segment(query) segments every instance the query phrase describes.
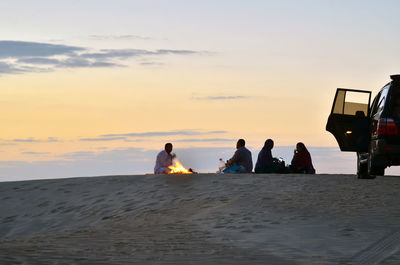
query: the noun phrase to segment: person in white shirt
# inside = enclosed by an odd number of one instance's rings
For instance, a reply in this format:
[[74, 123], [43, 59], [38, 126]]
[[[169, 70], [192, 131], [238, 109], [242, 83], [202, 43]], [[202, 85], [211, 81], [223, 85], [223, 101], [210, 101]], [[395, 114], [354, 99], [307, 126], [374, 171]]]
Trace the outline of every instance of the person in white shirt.
[[166, 143], [165, 145], [165, 149], [158, 153], [156, 160], [156, 163], [154, 169], [154, 174], [167, 174], [172, 170], [168, 168], [168, 167], [172, 165], [172, 161], [175, 156], [173, 155], [175, 154], [171, 154], [173, 147], [171, 143]]

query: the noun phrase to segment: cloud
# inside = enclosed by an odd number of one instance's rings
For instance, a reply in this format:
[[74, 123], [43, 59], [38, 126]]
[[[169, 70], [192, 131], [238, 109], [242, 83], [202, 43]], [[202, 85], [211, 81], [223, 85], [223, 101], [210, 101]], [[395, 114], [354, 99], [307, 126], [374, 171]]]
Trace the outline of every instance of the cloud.
[[[82, 47], [58, 44], [41, 43], [37, 42], [13, 41], [0, 41], [0, 74], [19, 74], [29, 72], [46, 72], [53, 71], [58, 68], [102, 68], [106, 67], [110, 68], [127, 66], [120, 61], [136, 57], [142, 60], [148, 57], [154, 60], [153, 56], [178, 55], [185, 55], [202, 54], [203, 52], [188, 50], [159, 49], [154, 51], [141, 49], [105, 49], [95, 50]], [[152, 61], [148, 62], [141, 62], [139, 60], [138, 64], [143, 65], [164, 65], [161, 63], [156, 63]], [[121, 39], [131, 37], [134, 35], [120, 35]]]
[[156, 62], [141, 62], [140, 65], [145, 66], [161, 66], [165, 65], [164, 63]]
[[27, 138], [25, 139], [13, 139], [14, 142], [32, 142], [30, 143], [35, 142], [40, 142], [40, 141], [33, 138]]
[[32, 137], [28, 138], [20, 139], [15, 139], [11, 140], [14, 142], [21, 143], [34, 143], [51, 142], [59, 142], [59, 140], [57, 138], [53, 137], [49, 137], [46, 139], [36, 139]]
[[93, 39], [100, 40], [152, 40], [152, 38], [148, 37], [141, 36], [137, 35], [125, 34], [127, 35], [93, 35], [89, 36]]
[[224, 100], [228, 100], [245, 99], [249, 97], [245, 96], [211, 96], [199, 97], [193, 96], [192, 99], [199, 100], [209, 100], [213, 101]]
[[41, 57], [45, 57], [57, 55], [62, 55], [71, 54], [78, 51], [84, 51], [85, 48], [73, 46], [61, 45], [57, 44], [41, 43], [34, 42], [16, 41], [0, 41], [0, 58], [13, 58], [34, 57], [36, 56]]
[[152, 154], [157, 151], [151, 150], [145, 150], [140, 148], [136, 148], [130, 147], [132, 148], [119, 148], [108, 150], [101, 152], [84, 151], [74, 152], [65, 153], [57, 156], [59, 158], [63, 158], [69, 161], [94, 160], [101, 161], [104, 163], [114, 163], [117, 161], [124, 161], [122, 160], [129, 161], [138, 160], [142, 161], [143, 159], [147, 159], [145, 154]]
[[138, 56], [143, 56], [151, 54], [151, 52], [146, 50], [136, 49], [127, 49], [113, 50], [109, 49], [111, 50], [100, 50], [100, 52], [92, 53], [87, 53], [80, 55], [84, 58], [97, 59], [104, 59], [117, 58], [121, 59], [133, 57]]
[[[108, 134], [103, 134], [98, 137], [90, 138], [81, 138], [80, 141], [90, 141], [94, 142], [99, 141], [117, 141], [121, 140], [127, 142], [140, 142], [144, 140], [140, 139], [128, 139], [131, 137], [139, 138], [152, 137], [157, 137], [180, 136], [199, 136], [219, 134], [224, 134], [228, 131], [218, 130], [210, 131], [188, 130], [177, 130], [175, 131], [155, 131], [135, 133]], [[221, 142], [232, 141], [232, 139], [216, 138], [203, 139], [193, 138], [188, 139], [183, 139], [173, 140], [173, 142]]]
[[113, 134], [109, 134], [99, 135], [102, 137], [147, 137], [166, 136], [176, 136], [180, 135], [187, 136], [204, 135], [213, 134], [220, 134], [227, 133], [227, 131], [207, 131], [187, 130], [179, 130], [175, 131], [155, 131], [151, 132], [133, 133]]
[[80, 141], [96, 142], [99, 141], [111, 141], [126, 140], [126, 137], [105, 137], [101, 138], [81, 138]]
[[128, 142], [143, 142], [146, 140], [142, 139], [126, 139], [123, 141]]
[[208, 131], [207, 134], [221, 134], [228, 133], [228, 131], [218, 130], [214, 131]]
[[[46, 69], [42, 67], [45, 65], [48, 67], [53, 67], [47, 70], [53, 70], [56, 68], [90, 68], [113, 67], [123, 67], [123, 65], [116, 63], [99, 60], [91, 60], [86, 58], [82, 58], [82, 56], [74, 55], [68, 58], [64, 59], [58, 59], [42, 57], [26, 58], [18, 60], [16, 65], [20, 68], [14, 68], [20, 72], [27, 72], [42, 71]], [[27, 67], [26, 64], [37, 66], [35, 67]]]
[[74, 159], [72, 160], [79, 159], [90, 159], [96, 156], [96, 153], [94, 152], [84, 151], [81, 151], [77, 152], [72, 152], [63, 154], [58, 156], [59, 157], [69, 159]]
[[[224, 134], [228, 131], [218, 130], [210, 131], [188, 130], [177, 130], [175, 131], [155, 131], [136, 133], [109, 134], [104, 134], [97, 137], [86, 137], [77, 139], [78, 141], [85, 142], [108, 142], [113, 141], [136, 142], [140, 142], [145, 141], [141, 138], [149, 137], [182, 136], [202, 136], [209, 135]], [[42, 143], [63, 142], [59, 139], [54, 137], [49, 137], [46, 139], [39, 139], [32, 137], [26, 138], [18, 138], [10, 140], [6, 140], [0, 141], [0, 145], [14, 145], [17, 143]], [[232, 139], [218, 138], [199, 139], [195, 138], [188, 139], [183, 139], [173, 140], [176, 142], [217, 142], [232, 141]], [[134, 137], [140, 139], [131, 139]]]
[[16, 143], [8, 142], [0, 142], [0, 146], [13, 146], [18, 145]]
[[235, 139], [219, 138], [211, 138], [205, 139], [192, 138], [188, 139], [183, 139], [173, 140], [173, 142], [232, 142], [236, 141]]
[[199, 52], [194, 51], [190, 50], [160, 50], [152, 51], [140, 49], [118, 49], [120, 50], [112, 49], [103, 49], [105, 50], [100, 50], [100, 52], [94, 53], [88, 53], [82, 54], [82, 57], [86, 58], [97, 59], [104, 59], [117, 58], [121, 59], [133, 57], [144, 56], [165, 55], [170, 54], [187, 55], [199, 53]]
[[115, 63], [104, 61], [95, 61], [86, 59], [84, 58], [76, 57], [74, 58], [70, 58], [66, 60], [62, 61], [58, 63], [57, 67], [74, 68], [85, 68], [92, 67], [90, 68], [109, 67], [120, 67], [124, 66], [116, 63]]
[[26, 65], [20, 65], [15, 63], [11, 63], [2, 61], [0, 61], [0, 74], [21, 74], [29, 72], [37, 72], [35, 73], [43, 72], [47, 72], [51, 71], [51, 69], [44, 67], [37, 67]]
[[61, 61], [57, 59], [53, 59], [45, 57], [34, 57], [32, 58], [27, 58], [19, 59], [18, 62], [21, 63], [31, 64], [46, 65], [56, 65], [61, 63]]
[[187, 55], [199, 53], [201, 52], [198, 52], [190, 50], [168, 50], [162, 49], [160, 50], [156, 50], [158, 51], [151, 53], [154, 55], [172, 54], [176, 54]]
[[17, 74], [25, 72], [23, 71], [25, 70], [16, 67], [12, 64], [11, 63], [3, 62], [0, 61], [0, 73], [13, 74]]
[[49, 152], [22, 152], [22, 154], [35, 155], [43, 155], [52, 154]]

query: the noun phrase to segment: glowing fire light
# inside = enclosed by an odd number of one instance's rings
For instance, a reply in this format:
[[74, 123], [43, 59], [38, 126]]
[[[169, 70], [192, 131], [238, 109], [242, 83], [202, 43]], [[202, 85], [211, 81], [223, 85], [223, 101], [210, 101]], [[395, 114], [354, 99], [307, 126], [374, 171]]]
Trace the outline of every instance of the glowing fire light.
[[169, 166], [169, 170], [170, 169], [172, 170], [168, 173], [171, 174], [193, 174], [193, 172], [188, 170], [189, 169], [184, 168], [182, 164], [180, 163], [178, 159], [175, 158], [174, 161], [175, 166]]

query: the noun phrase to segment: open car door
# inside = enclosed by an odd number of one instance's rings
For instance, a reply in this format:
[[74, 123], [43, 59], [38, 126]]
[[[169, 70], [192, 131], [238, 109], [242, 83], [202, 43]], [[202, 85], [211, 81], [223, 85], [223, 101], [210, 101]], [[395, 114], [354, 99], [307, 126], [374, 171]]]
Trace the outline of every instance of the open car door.
[[370, 124], [369, 117], [370, 111], [371, 91], [338, 88], [335, 97], [330, 115], [325, 129], [333, 134], [339, 145], [341, 151], [366, 152], [368, 151], [368, 146], [370, 134]]

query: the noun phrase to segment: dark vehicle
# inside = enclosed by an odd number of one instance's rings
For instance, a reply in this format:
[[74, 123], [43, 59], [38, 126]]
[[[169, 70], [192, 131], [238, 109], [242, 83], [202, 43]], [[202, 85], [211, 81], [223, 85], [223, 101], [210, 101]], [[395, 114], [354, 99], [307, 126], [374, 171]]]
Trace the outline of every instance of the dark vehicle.
[[359, 178], [368, 178], [371, 176], [383, 176], [386, 167], [396, 165], [400, 165], [400, 136], [398, 128], [400, 128], [400, 75], [391, 75], [392, 81], [385, 85], [376, 96], [371, 105], [371, 91], [338, 88], [335, 97], [330, 115], [326, 126], [326, 130], [332, 133], [338, 142], [341, 151], [357, 152], [357, 174]]

